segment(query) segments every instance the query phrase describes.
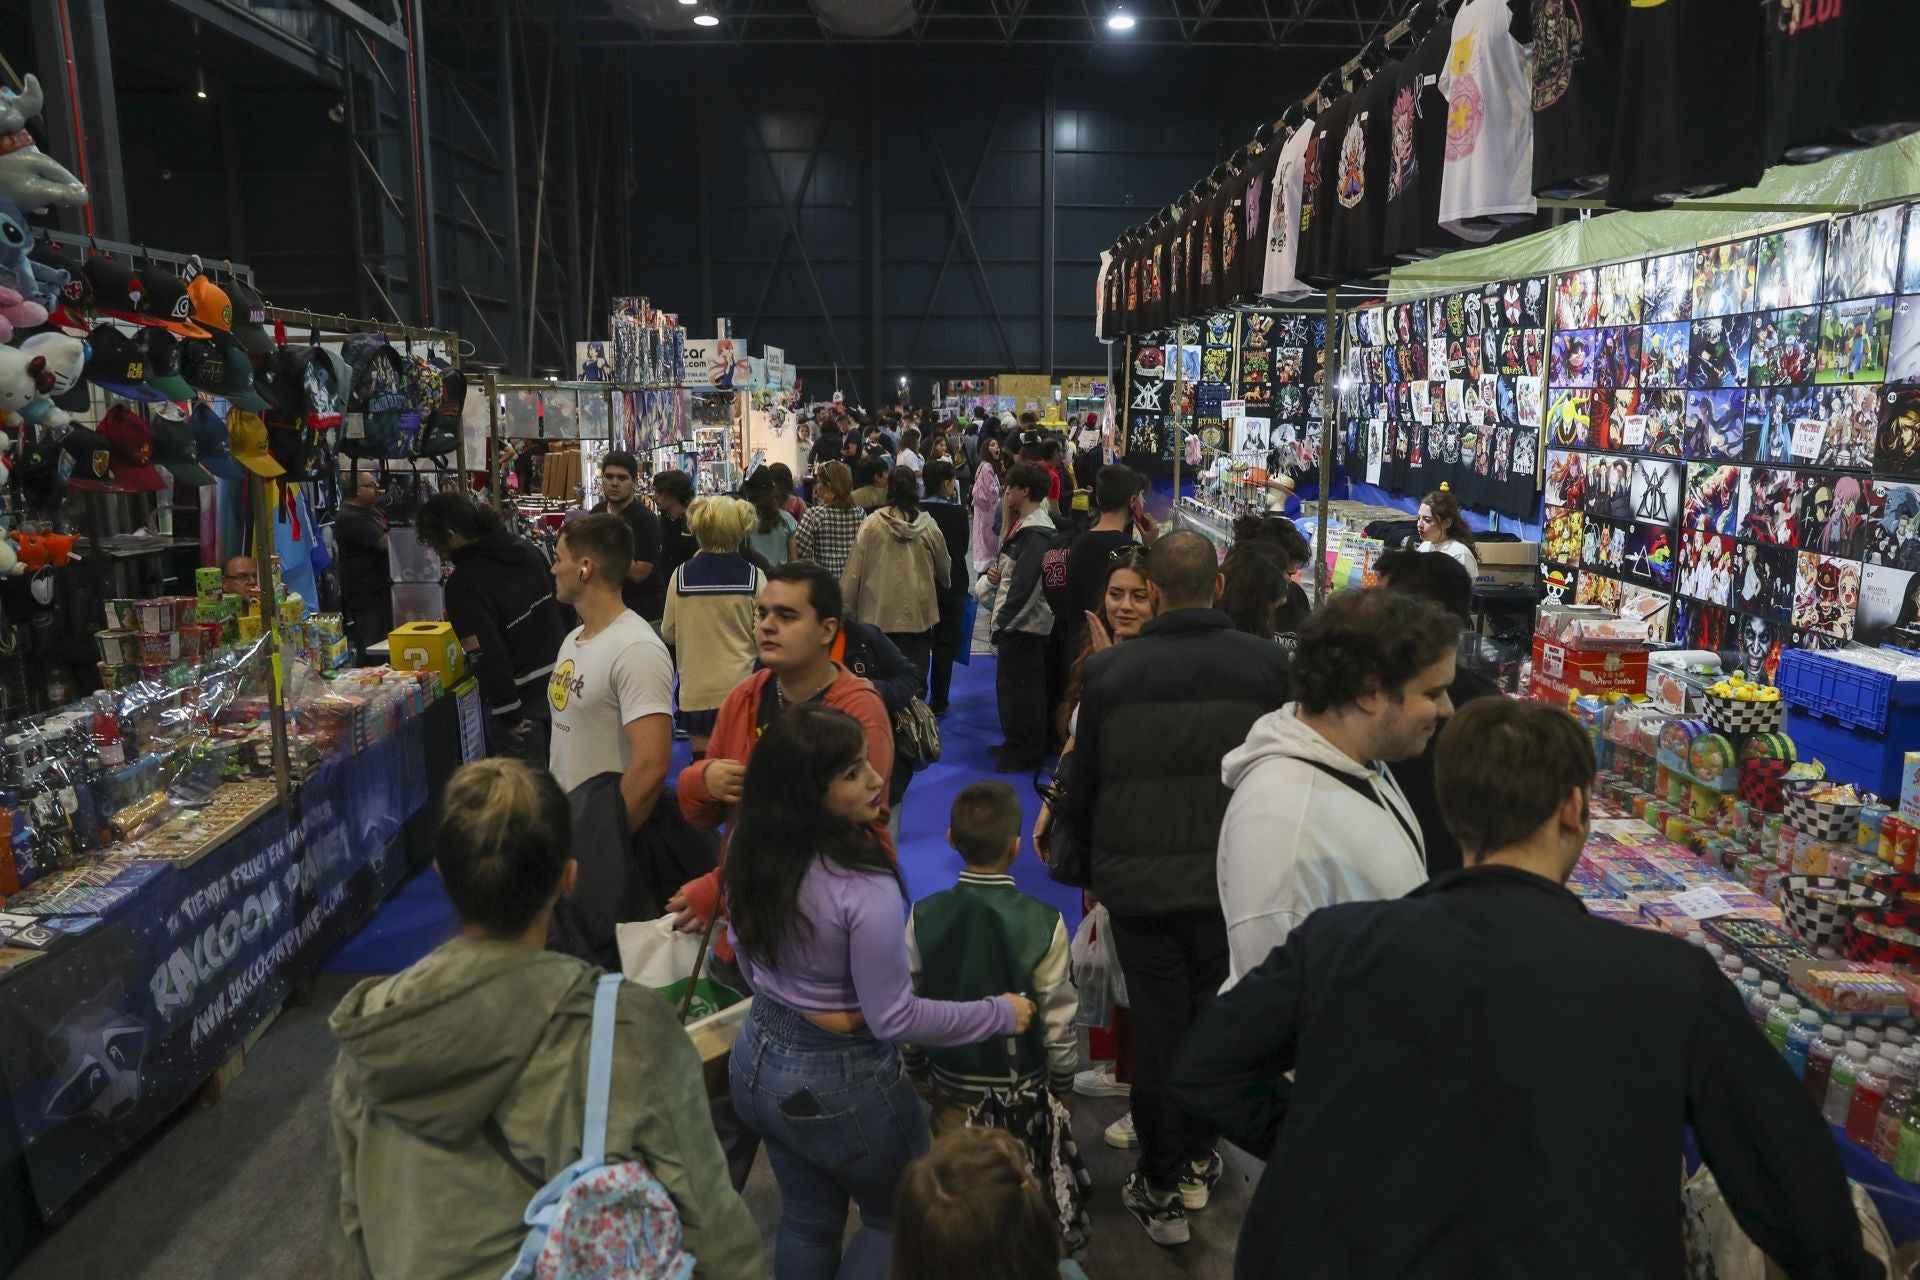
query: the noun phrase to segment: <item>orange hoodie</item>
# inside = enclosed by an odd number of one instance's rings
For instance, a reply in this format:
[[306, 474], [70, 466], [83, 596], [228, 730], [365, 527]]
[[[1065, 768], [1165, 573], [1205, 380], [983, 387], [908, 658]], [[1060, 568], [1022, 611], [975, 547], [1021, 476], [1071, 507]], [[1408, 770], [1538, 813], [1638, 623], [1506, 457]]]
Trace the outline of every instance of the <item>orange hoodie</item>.
[[[731, 822], [735, 806], [716, 800], [706, 786], [705, 769], [715, 758], [747, 764], [757, 740], [756, 715], [763, 687], [773, 676], [772, 671], [760, 670], [734, 688], [720, 707], [705, 759], [690, 764], [678, 777], [678, 796], [684, 814], [694, 826], [711, 829]], [[869, 763], [883, 779], [889, 778], [895, 754], [891, 721], [879, 694], [868, 681], [842, 669], [818, 701], [846, 712], [860, 722], [867, 736]], [[680, 891], [703, 924], [712, 919], [721, 904], [718, 869], [683, 885]], [[875, 834], [892, 856], [897, 856], [888, 825], [889, 815], [884, 789], [879, 814], [873, 825]], [[733, 950], [718, 930], [714, 940], [715, 952], [730, 961]]]

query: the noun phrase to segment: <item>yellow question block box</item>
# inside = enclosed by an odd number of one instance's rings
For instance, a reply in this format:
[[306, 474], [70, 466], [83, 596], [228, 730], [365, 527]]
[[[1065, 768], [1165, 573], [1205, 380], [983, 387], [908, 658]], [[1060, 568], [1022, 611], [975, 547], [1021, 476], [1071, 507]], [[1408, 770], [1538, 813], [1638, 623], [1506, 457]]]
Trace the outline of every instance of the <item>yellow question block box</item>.
[[465, 652], [449, 622], [409, 622], [393, 629], [389, 636], [390, 653], [389, 664], [396, 671], [432, 671], [439, 674], [443, 687], [451, 687], [466, 676]]

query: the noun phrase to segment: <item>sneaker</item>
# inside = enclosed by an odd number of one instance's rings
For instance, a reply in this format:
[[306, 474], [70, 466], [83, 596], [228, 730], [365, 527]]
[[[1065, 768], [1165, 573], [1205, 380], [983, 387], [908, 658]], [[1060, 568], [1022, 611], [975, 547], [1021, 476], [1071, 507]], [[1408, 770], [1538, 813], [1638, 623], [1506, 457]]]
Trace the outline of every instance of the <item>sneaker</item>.
[[1208, 1206], [1211, 1191], [1223, 1175], [1224, 1165], [1221, 1155], [1215, 1150], [1206, 1160], [1197, 1160], [1190, 1162], [1190, 1174], [1181, 1178], [1179, 1186], [1180, 1198], [1185, 1209], [1198, 1212]]
[[1130, 1111], [1104, 1130], [1104, 1140], [1110, 1146], [1121, 1149], [1138, 1149], [1141, 1145]]
[[1130, 1097], [1130, 1085], [1117, 1081], [1113, 1062], [1098, 1063], [1090, 1070], [1076, 1072], [1073, 1083], [1073, 1091], [1077, 1094], [1090, 1097]]
[[1122, 1190], [1122, 1204], [1141, 1224], [1155, 1243], [1168, 1246], [1188, 1243], [1190, 1236], [1186, 1212], [1178, 1192], [1161, 1198], [1155, 1196], [1149, 1187], [1144, 1175], [1136, 1171], [1127, 1177]]

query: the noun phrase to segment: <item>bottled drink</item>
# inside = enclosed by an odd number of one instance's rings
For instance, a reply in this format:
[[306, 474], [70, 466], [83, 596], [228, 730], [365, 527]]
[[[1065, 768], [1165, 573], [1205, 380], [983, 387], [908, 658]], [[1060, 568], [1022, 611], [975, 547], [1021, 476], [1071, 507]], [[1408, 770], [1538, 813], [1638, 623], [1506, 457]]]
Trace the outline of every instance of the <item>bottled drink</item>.
[[1867, 1059], [1867, 1049], [1858, 1040], [1847, 1040], [1842, 1051], [1834, 1060], [1822, 1113], [1830, 1124], [1844, 1125], [1847, 1121], [1860, 1068]]
[[1874, 1132], [1873, 1151], [1877, 1158], [1891, 1164], [1896, 1156], [1904, 1122], [1912, 1107], [1916, 1090], [1913, 1084], [1895, 1075], [1892, 1079], [1886, 1103], [1882, 1108]]
[[1842, 1033], [1837, 1026], [1827, 1025], [1822, 1028], [1819, 1038], [1810, 1042], [1807, 1066], [1803, 1078], [1809, 1096], [1823, 1112], [1832, 1069], [1843, 1046]]
[[1911, 1034], [1896, 1024], [1885, 1028], [1882, 1033], [1883, 1044], [1890, 1044], [1898, 1047], [1895, 1052], [1912, 1042]]
[[109, 769], [120, 768], [125, 762], [122, 730], [114, 708], [111, 694], [103, 690], [96, 697], [89, 726], [92, 745], [103, 767]]
[[1920, 1091], [1920, 1046], [1910, 1042], [1903, 1046], [1894, 1059], [1893, 1077], [1896, 1082], [1904, 1082], [1916, 1091]]
[[1768, 1015], [1778, 1002], [1781, 994], [1778, 982], [1770, 979], [1762, 982], [1759, 994], [1748, 1003], [1748, 1012], [1755, 1022], [1764, 1029]]
[[1916, 1099], [1903, 1122], [1893, 1164], [1896, 1175], [1909, 1183], [1920, 1182], [1920, 1099]]
[[1848, 1111], [1846, 1127], [1849, 1138], [1864, 1146], [1872, 1146], [1881, 1109], [1885, 1106], [1889, 1093], [1891, 1064], [1883, 1057], [1873, 1056], [1858, 1070], [1855, 1087]]
[[1736, 983], [1743, 1003], [1750, 1007], [1752, 1002], [1760, 993], [1762, 980], [1758, 968], [1746, 966], [1741, 969]]
[[1726, 955], [1725, 950], [1718, 942], [1707, 942], [1704, 949], [1717, 965], [1722, 963]]
[[1787, 1030], [1783, 1050], [1785, 1057], [1797, 1076], [1804, 1078], [1809, 1064], [1809, 1052], [1813, 1043], [1821, 1037], [1821, 1022], [1819, 1014], [1812, 1009], [1801, 1009], [1792, 1027]]
[[1791, 994], [1782, 994], [1768, 1013], [1765, 1026], [1765, 1034], [1776, 1049], [1784, 1052], [1786, 1039], [1789, 1029], [1797, 1022], [1799, 1015], [1799, 1000]]
[[1737, 955], [1725, 955], [1719, 962], [1720, 970], [1727, 979], [1737, 985], [1741, 979], [1742, 963]]
[[1881, 1035], [1880, 1031], [1870, 1026], [1863, 1026], [1852, 1029], [1849, 1033], [1849, 1038], [1857, 1040], [1866, 1047], [1870, 1054], [1878, 1052]]

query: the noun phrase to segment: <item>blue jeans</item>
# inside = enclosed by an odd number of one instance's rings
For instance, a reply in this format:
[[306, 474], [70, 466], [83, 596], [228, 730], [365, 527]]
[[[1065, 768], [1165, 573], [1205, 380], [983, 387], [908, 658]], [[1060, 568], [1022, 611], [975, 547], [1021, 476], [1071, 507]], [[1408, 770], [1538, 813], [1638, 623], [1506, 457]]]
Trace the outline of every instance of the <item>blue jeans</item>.
[[[731, 1097], [741, 1120], [763, 1138], [782, 1197], [782, 1214], [775, 1245], [775, 1280], [884, 1280], [889, 1274], [894, 1200], [900, 1176], [911, 1159], [926, 1152], [930, 1139], [920, 1103], [904, 1074], [896, 1047], [879, 1041], [866, 1030], [845, 1034], [822, 1030], [798, 1012], [759, 993], [730, 1056]], [[859, 1205], [862, 1225], [841, 1257], [849, 1200]]]

